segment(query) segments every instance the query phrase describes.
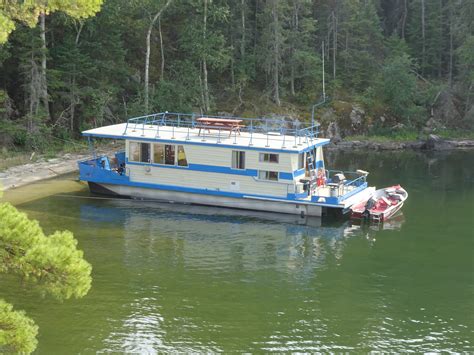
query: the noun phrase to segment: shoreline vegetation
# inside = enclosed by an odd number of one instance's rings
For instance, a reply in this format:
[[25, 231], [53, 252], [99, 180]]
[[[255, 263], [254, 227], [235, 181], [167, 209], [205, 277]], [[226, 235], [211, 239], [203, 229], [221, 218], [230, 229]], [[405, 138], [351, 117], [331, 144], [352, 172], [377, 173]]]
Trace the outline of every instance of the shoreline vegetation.
[[466, 149], [474, 147], [474, 30], [472, 18], [474, 2], [436, 2], [409, 0], [395, 4], [392, 0], [302, 1], [253, 0], [231, 1], [152, 1], [99, 0], [82, 2], [80, 8], [67, 4], [48, 4], [47, 11], [38, 3], [11, 3], [0, 8], [6, 22], [0, 30], [0, 183], [11, 186], [76, 170], [76, 161], [90, 155], [86, 142], [79, 140], [81, 131], [120, 122], [125, 118], [156, 112], [197, 112], [208, 115], [276, 118], [309, 124], [312, 110], [321, 129], [320, 136], [331, 139], [328, 149], [418, 150]]
[[[79, 144], [74, 151], [65, 152], [64, 150], [50, 151], [45, 154], [35, 154], [28, 152], [17, 153], [16, 157], [9, 160], [2, 159], [2, 165], [0, 165], [0, 190], [6, 191], [40, 181], [53, 178], [78, 171], [77, 161], [88, 159], [91, 155], [87, 147]], [[375, 151], [405, 150], [432, 151], [462, 149], [474, 149], [474, 139], [451, 138], [445, 139], [435, 135], [430, 135], [427, 137], [414, 140], [404, 139], [393, 139], [383, 136], [369, 136], [365, 137], [359, 136], [348, 137], [341, 140], [332, 140], [326, 149], [334, 150], [357, 149]], [[103, 154], [111, 155], [120, 148], [120, 144], [112, 144], [99, 144], [96, 150], [98, 155]], [[7, 155], [8, 151], [3, 151], [1, 155]]]
[[0, 28], [0, 148], [54, 152], [58, 140], [78, 140], [81, 131], [122, 121], [126, 117], [135, 117], [157, 112], [197, 112], [211, 115], [253, 117], [268, 116], [310, 122], [313, 108], [323, 136], [338, 142], [347, 137], [357, 136], [370, 137], [356, 141], [373, 141], [375, 147], [385, 146], [377, 136], [414, 141], [433, 133], [448, 141], [443, 132], [470, 132], [467, 137], [457, 133], [452, 137], [474, 139], [474, 50], [473, 1], [431, 1], [407, 0], [403, 2], [390, 0], [304, 1], [251, 0], [233, 1], [178, 1], [170, 0], [133, 2], [122, 0], [81, 1], [82, 8], [65, 3], [51, 4], [47, 12], [39, 2], [16, 2], [0, 7], [8, 25]]

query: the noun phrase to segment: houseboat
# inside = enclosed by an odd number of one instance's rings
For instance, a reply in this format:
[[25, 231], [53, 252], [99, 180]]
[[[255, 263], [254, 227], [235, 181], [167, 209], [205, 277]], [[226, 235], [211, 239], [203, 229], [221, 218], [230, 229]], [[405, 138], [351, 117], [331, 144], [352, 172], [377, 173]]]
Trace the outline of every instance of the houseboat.
[[303, 126], [300, 122], [263, 118], [240, 118], [164, 112], [130, 119], [126, 122], [83, 131], [92, 146], [94, 137], [125, 141], [125, 150], [115, 153], [114, 157], [94, 155], [92, 159], [79, 162], [80, 180], [88, 182], [91, 191], [95, 193], [115, 195], [138, 199], [155, 200], [177, 203], [194, 204], [293, 214], [304, 216], [321, 216], [332, 208], [345, 213], [354, 204], [368, 199], [375, 189], [367, 184], [365, 171], [347, 172], [326, 169], [323, 156], [323, 146], [329, 143], [328, 139], [318, 137], [318, 124]]

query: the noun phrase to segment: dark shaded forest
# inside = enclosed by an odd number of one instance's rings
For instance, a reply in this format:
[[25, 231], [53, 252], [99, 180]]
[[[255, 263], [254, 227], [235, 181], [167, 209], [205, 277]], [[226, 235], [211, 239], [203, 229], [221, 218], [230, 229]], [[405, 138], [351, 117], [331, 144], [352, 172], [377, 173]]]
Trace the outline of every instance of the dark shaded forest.
[[325, 91], [329, 100], [317, 110], [317, 116], [329, 136], [361, 134], [391, 134], [397, 130], [414, 132], [442, 130], [468, 131], [474, 129], [474, 0], [234, 0], [105, 0], [97, 15], [84, 19], [77, 19], [60, 11], [44, 14], [34, 26], [17, 21], [16, 28], [0, 48], [0, 145], [41, 149], [52, 143], [52, 138], [66, 139], [77, 138], [82, 129], [124, 121], [128, 117], [163, 111], [252, 116], [275, 115], [309, 121], [312, 104], [321, 100], [323, 85], [323, 58]]

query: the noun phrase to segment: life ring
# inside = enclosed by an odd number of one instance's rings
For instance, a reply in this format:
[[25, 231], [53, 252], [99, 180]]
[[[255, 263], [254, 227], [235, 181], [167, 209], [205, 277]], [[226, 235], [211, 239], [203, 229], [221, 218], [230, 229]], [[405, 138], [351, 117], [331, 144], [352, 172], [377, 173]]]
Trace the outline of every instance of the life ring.
[[326, 178], [324, 170], [320, 168], [317, 172], [317, 186], [324, 186], [326, 182]]

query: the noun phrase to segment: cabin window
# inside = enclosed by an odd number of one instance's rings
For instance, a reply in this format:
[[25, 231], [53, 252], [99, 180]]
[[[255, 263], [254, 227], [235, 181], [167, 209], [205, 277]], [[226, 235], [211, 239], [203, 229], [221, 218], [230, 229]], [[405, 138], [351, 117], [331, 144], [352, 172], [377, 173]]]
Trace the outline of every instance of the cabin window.
[[153, 162], [156, 164], [164, 164], [165, 160], [165, 151], [164, 147], [166, 147], [162, 144], [154, 144], [153, 151], [154, 155], [153, 156]]
[[259, 158], [260, 162], [278, 163], [279, 161], [279, 156], [278, 154], [264, 153], [260, 153]]
[[278, 172], [272, 171], [268, 171], [260, 170], [258, 173], [258, 178], [261, 180], [278, 181]]
[[150, 157], [151, 159], [150, 148], [150, 144], [148, 143], [140, 143], [140, 161], [142, 162], [149, 163], [151, 162]]
[[243, 151], [232, 151], [232, 168], [235, 169], [245, 169], [245, 152]]
[[165, 164], [168, 165], [175, 165], [175, 146], [173, 145], [165, 145]]
[[153, 151], [153, 161], [156, 165], [157, 164], [176, 165], [175, 158], [176, 154], [175, 153], [175, 145], [154, 144]]
[[140, 143], [136, 142], [130, 142], [129, 145], [129, 153], [128, 157], [129, 161], [133, 161], [138, 162], [140, 161]]
[[184, 148], [182, 145], [178, 145], [177, 147], [178, 151], [178, 166], [188, 166], [187, 160]]
[[150, 163], [150, 144], [146, 143], [130, 142], [129, 145], [129, 161]]
[[305, 163], [304, 156], [305, 158], [305, 153], [300, 153], [298, 156], [298, 170], [302, 169], [305, 167]]

